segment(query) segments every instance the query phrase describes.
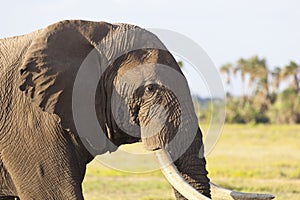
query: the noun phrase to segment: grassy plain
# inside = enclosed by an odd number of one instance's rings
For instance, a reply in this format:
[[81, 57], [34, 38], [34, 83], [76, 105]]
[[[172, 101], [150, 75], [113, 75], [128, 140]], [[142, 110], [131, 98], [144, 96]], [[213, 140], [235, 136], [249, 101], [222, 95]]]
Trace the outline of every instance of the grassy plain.
[[[263, 192], [275, 194], [277, 200], [300, 200], [300, 125], [261, 125], [257, 126], [243, 125], [225, 125], [222, 134], [213, 150], [207, 157], [207, 166], [211, 180], [219, 185], [236, 190], [248, 192]], [[84, 196], [89, 200], [96, 200], [100, 199], [107, 200], [129, 200], [133, 199], [144, 200], [163, 200], [174, 199], [172, 189], [159, 170], [146, 173], [131, 173], [115, 170], [102, 164], [99, 161], [95, 160], [87, 166], [87, 173], [83, 184]], [[155, 160], [132, 159], [128, 159], [117, 154], [113, 159], [112, 163], [118, 163], [126, 170], [137, 171], [150, 170], [146, 166], [151, 165], [155, 169]], [[137, 144], [123, 147], [127, 151], [135, 152], [137, 150], [142, 152], [141, 145]]]

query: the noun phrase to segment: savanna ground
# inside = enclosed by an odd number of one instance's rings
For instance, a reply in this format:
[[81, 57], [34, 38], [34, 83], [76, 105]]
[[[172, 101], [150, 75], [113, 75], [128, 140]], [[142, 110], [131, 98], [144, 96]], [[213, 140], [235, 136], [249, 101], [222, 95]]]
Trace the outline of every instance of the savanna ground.
[[[207, 157], [207, 166], [211, 180], [220, 185], [235, 190], [249, 192], [262, 192], [275, 194], [277, 200], [300, 200], [300, 125], [261, 125], [257, 126], [243, 125], [225, 125], [221, 136], [212, 152]], [[173, 193], [169, 184], [158, 170], [153, 172], [145, 173], [128, 173], [119, 171], [106, 167], [95, 160], [87, 166], [87, 173], [83, 184], [84, 196], [89, 200], [108, 199], [119, 200], [135, 199], [142, 200], [153, 200], [174, 199]], [[153, 161], [141, 160], [126, 160], [126, 158], [119, 158], [118, 155], [112, 159], [126, 168], [140, 171], [148, 165], [152, 165]], [[131, 145], [124, 148], [134, 150], [139, 149], [141, 145]]]

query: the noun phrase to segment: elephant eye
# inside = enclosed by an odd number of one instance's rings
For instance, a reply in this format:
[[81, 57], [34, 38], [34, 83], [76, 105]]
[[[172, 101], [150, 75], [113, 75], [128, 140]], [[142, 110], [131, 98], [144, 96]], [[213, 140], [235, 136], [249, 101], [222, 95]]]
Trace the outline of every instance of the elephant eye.
[[156, 89], [156, 88], [155, 84], [150, 84], [146, 86], [145, 87], [145, 92], [149, 94], [154, 93]]

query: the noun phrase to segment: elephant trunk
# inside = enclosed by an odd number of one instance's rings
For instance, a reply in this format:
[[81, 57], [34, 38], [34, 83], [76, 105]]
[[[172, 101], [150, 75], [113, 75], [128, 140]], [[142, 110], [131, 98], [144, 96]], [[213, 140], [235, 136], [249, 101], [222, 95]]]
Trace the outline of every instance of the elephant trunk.
[[[191, 99], [183, 99], [181, 106], [181, 122], [178, 131], [176, 135], [173, 139], [174, 140], [174, 144], [169, 143], [166, 147], [166, 149], [169, 153], [175, 165], [179, 172], [186, 182], [201, 194], [206, 197], [210, 198], [211, 197], [208, 173], [206, 169], [206, 161], [204, 157], [204, 149], [202, 137], [202, 133], [198, 125], [198, 120], [194, 112], [194, 108], [192, 104], [186, 102], [192, 102]], [[187, 199], [181, 194], [175, 188], [175, 195], [177, 199]]]
[[[146, 148], [150, 150], [165, 149], [170, 155], [181, 175], [187, 183], [200, 193], [209, 198], [210, 196], [210, 189], [209, 180], [207, 176], [206, 163], [203, 150], [202, 134], [198, 125], [198, 120], [195, 114], [193, 105], [189, 95], [183, 90], [176, 91], [176, 94], [167, 89], [163, 88], [157, 92], [159, 97], [163, 97], [149, 106], [149, 104], [144, 103], [143, 106], [148, 106], [148, 109], [141, 108], [139, 112], [139, 120], [141, 127], [141, 136]], [[175, 187], [175, 192], [177, 199], [186, 199], [177, 192]]]
[[[186, 182], [200, 193], [206, 197], [211, 197], [210, 192], [210, 188], [209, 179], [207, 175], [208, 173], [206, 169], [206, 161], [204, 157], [203, 147], [202, 136], [200, 129], [198, 127], [195, 137], [190, 145], [187, 149], [178, 159], [174, 158], [175, 162], [174, 163], [176, 167], [181, 175], [186, 181]], [[182, 194], [175, 189], [175, 195], [177, 199], [185, 199]], [[172, 152], [171, 153], [171, 157], [173, 157]]]

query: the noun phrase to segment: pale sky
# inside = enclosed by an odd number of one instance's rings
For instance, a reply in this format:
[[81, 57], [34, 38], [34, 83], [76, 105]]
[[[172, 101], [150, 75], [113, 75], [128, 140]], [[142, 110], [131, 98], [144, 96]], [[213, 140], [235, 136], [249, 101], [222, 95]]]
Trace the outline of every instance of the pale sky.
[[105, 0], [92, 1], [90, 0], [81, 1], [73, 0], [47, 0], [41, 1], [37, 0], [17, 1], [12, 0], [10, 1], [1, 2], [0, 23], [0, 38], [18, 35], [27, 33], [64, 19], [81, 19], [99, 21], [132, 23], [140, 26], [144, 28], [158, 28], [169, 29], [183, 34], [196, 42], [206, 51], [217, 67], [227, 62], [235, 62], [238, 58], [243, 57], [247, 58], [253, 55], [257, 54], [266, 58], [270, 68], [277, 66], [282, 66], [293, 60], [300, 63], [300, 0], [294, 0], [188, 0], [184, 1], [174, 0]]

